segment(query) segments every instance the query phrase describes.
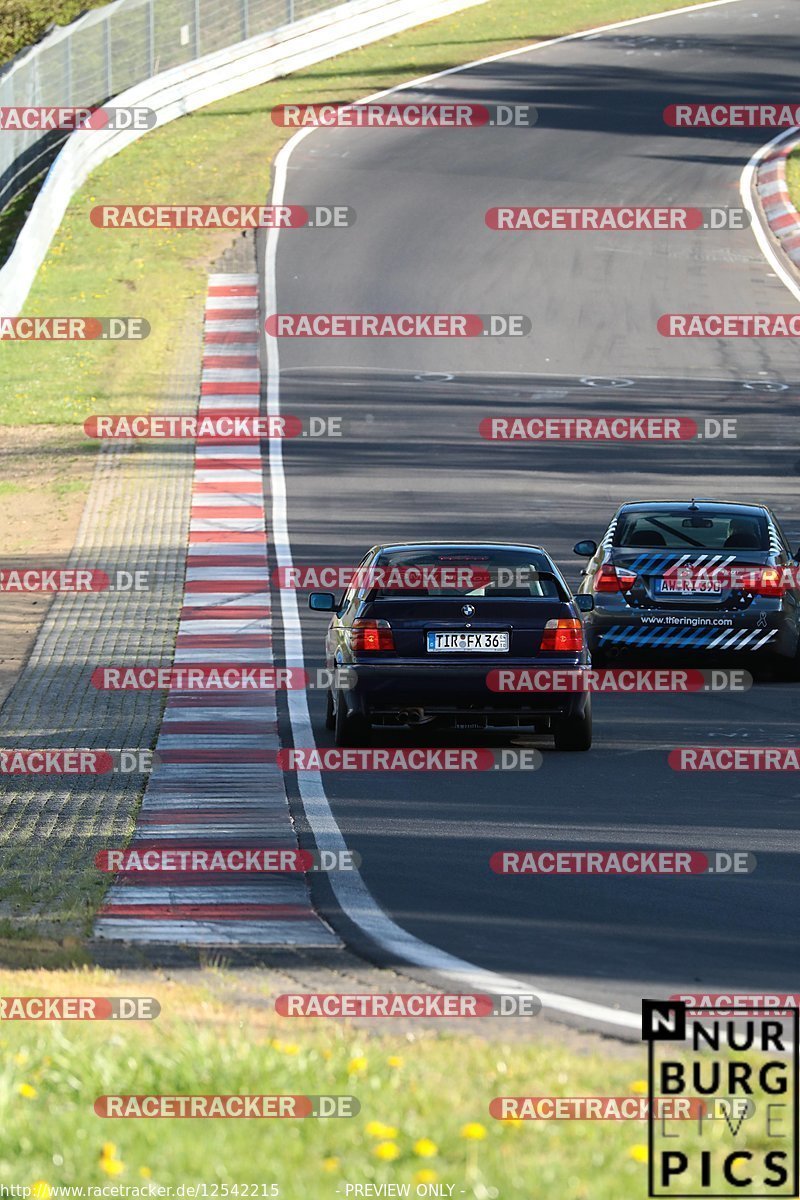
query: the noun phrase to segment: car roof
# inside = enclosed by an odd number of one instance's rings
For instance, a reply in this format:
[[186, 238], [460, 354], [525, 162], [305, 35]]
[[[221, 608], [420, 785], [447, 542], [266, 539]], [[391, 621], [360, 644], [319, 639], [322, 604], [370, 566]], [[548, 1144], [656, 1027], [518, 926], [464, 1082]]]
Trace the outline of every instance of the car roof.
[[721, 501], [703, 498], [696, 498], [689, 500], [659, 500], [628, 502], [620, 506], [619, 512], [632, 511], [646, 511], [655, 507], [675, 508], [688, 510], [693, 506], [705, 512], [724, 512], [734, 509], [738, 511], [762, 514], [771, 512], [765, 505], [753, 503], [734, 501]]
[[381, 545], [374, 547], [375, 551], [386, 552], [407, 551], [431, 549], [446, 550], [470, 550], [474, 551], [487, 550], [534, 550], [543, 554], [548, 553], [542, 546], [531, 544], [496, 542], [484, 542], [474, 541], [470, 542], [440, 541], [417, 541], [409, 543], [397, 543]]

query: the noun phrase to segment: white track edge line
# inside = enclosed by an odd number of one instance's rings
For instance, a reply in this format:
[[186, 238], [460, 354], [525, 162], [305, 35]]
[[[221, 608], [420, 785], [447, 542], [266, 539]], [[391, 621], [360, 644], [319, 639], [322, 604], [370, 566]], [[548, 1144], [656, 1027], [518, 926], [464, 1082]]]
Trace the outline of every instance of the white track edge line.
[[[477, 966], [425, 942], [401, 928], [378, 905], [358, 871], [330, 873], [329, 879], [336, 899], [346, 916], [378, 945], [412, 965], [432, 969], [469, 987], [484, 987], [516, 994], [529, 993], [530, 985]], [[570, 41], [583, 39], [601, 32], [734, 3], [741, 0], [709, 0], [705, 3], [635, 18], [536, 43], [437, 72], [378, 92], [355, 103], [370, 103], [385, 96], [482, 65]], [[304, 810], [318, 849], [348, 850], [330, 806], [319, 772], [298, 772], [297, 779]], [[281, 440], [272, 438], [269, 443], [273, 543], [279, 567], [294, 566], [288, 524], [287, 491]], [[537, 988], [536, 993], [545, 1008], [623, 1028], [640, 1030], [641, 1015]], [[284, 628], [287, 666], [304, 667], [304, 656], [297, 598], [293, 591], [280, 588], [280, 607]], [[304, 690], [286, 691], [294, 745], [316, 745]], [[280, 416], [280, 362], [277, 338], [265, 338], [267, 361], [267, 410], [269, 416]], [[281, 148], [275, 159], [271, 204], [283, 204], [289, 160], [294, 149], [313, 129], [300, 130]], [[268, 230], [265, 261], [265, 284], [266, 316], [272, 315], [271, 299], [276, 296], [278, 227]]]

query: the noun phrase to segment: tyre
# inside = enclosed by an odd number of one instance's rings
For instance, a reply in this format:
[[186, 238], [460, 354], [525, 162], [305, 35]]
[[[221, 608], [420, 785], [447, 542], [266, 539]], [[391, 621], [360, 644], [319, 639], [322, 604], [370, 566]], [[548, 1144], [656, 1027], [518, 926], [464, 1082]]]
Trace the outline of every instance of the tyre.
[[585, 715], [555, 718], [553, 722], [552, 730], [554, 738], [555, 749], [561, 751], [586, 751], [590, 749], [592, 744], [592, 721], [591, 708], [587, 707]]
[[334, 727], [334, 741], [336, 746], [344, 748], [369, 746], [371, 739], [371, 731], [369, 723], [362, 716], [353, 716], [348, 713], [346, 704], [341, 694], [339, 694], [335, 708]]
[[332, 690], [328, 689], [326, 696], [325, 728], [331, 731], [335, 729], [335, 714]]

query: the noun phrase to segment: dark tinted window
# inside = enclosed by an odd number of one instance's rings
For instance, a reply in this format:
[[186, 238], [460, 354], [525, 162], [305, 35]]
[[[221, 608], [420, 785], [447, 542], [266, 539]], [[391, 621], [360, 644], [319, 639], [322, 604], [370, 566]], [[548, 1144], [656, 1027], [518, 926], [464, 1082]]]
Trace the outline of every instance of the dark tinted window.
[[767, 521], [764, 515], [755, 513], [725, 512], [690, 512], [686, 508], [676, 509], [660, 509], [631, 511], [622, 515], [617, 525], [612, 543], [614, 547], [627, 548], [689, 550], [695, 549], [721, 551], [750, 549], [764, 551], [769, 549]]
[[534, 551], [500, 550], [454, 550], [425, 548], [407, 551], [381, 553], [374, 566], [375, 577], [370, 582], [375, 586], [377, 598], [389, 598], [415, 595], [427, 597], [474, 597], [565, 598], [565, 594], [553, 573], [553, 566], [545, 556]]

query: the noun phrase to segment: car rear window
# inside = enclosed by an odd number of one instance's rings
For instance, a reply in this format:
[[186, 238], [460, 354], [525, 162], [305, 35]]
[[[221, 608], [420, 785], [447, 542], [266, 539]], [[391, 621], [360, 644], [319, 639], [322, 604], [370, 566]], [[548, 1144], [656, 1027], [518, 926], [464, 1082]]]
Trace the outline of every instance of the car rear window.
[[427, 549], [382, 553], [374, 562], [371, 572], [376, 598], [429, 597], [485, 597], [565, 599], [566, 595], [554, 572], [554, 566], [545, 555], [533, 551], [475, 550], [433, 550]]
[[768, 529], [765, 515], [755, 513], [741, 513], [733, 511], [694, 512], [683, 509], [638, 510], [622, 514], [617, 524], [612, 543], [613, 547], [626, 548], [692, 550], [751, 550], [765, 551], [769, 549]]

